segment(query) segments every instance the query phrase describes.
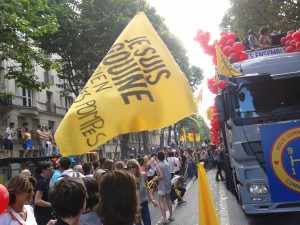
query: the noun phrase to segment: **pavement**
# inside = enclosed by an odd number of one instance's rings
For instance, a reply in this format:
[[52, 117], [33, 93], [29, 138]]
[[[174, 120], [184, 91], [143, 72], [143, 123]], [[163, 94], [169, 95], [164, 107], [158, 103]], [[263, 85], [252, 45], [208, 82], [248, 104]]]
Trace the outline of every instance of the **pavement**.
[[[198, 183], [197, 185], [198, 180], [194, 176], [194, 178], [188, 181], [186, 186], [187, 190], [184, 199], [188, 201], [184, 204], [178, 204], [176, 200], [174, 205], [172, 205], [173, 213], [175, 217], [175, 221], [168, 223], [171, 225], [198, 225]], [[230, 225], [228, 211], [226, 189], [224, 181], [217, 182], [215, 179], [215, 175], [217, 170], [213, 168], [213, 169], [209, 170], [206, 174], [208, 180], [215, 206], [219, 219], [221, 225]], [[157, 225], [157, 223], [161, 217], [161, 213], [159, 207], [155, 208], [149, 203], [149, 208], [151, 213], [151, 217], [152, 223]], [[157, 199], [157, 195], [155, 193], [154, 198]], [[168, 217], [168, 210], [167, 215]]]

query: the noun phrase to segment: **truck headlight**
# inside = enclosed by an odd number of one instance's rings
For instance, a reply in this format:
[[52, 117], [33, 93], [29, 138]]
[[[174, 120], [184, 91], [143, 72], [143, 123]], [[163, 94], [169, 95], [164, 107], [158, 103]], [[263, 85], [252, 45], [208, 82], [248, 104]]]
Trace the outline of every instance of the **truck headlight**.
[[249, 184], [248, 186], [248, 190], [250, 194], [268, 194], [269, 192], [265, 184], [259, 183], [261, 184]]

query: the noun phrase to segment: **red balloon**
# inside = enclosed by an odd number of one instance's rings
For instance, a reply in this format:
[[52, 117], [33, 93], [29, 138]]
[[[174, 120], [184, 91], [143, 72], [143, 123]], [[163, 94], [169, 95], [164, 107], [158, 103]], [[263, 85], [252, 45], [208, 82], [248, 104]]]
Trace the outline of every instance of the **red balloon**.
[[225, 31], [221, 31], [220, 34], [221, 37], [223, 35], [227, 36], [229, 34]]
[[1, 183], [0, 186], [0, 204], [1, 202], [0, 207], [0, 216], [3, 213], [8, 205], [9, 201], [9, 195], [8, 191], [5, 186], [4, 187]]
[[289, 44], [291, 46], [296, 47], [296, 41], [295, 40], [291, 40]]
[[234, 41], [236, 38], [236, 34], [234, 33], [229, 33], [228, 36], [228, 38]]
[[292, 40], [292, 34], [289, 34], [286, 36], [287, 40]]
[[293, 46], [289, 46], [285, 48], [285, 52], [288, 53], [294, 52], [295, 50]]
[[218, 85], [216, 82], [213, 86], [212, 91], [213, 94], [218, 94]]
[[241, 54], [240, 57], [240, 61], [247, 60], [249, 56], [248, 55], [245, 51], [243, 51], [239, 54]]
[[234, 63], [240, 61], [240, 54], [236, 53], [231, 53], [229, 57], [229, 61], [232, 63]]
[[224, 35], [223, 34], [220, 38], [219, 42], [218, 40], [218, 45], [225, 44], [226, 44], [226, 43], [228, 39], [228, 37]]
[[232, 49], [234, 53], [238, 53], [242, 51], [243, 51], [244, 47], [243, 43], [241, 42], [235, 42], [232, 47]]
[[294, 40], [297, 39], [300, 39], [300, 33], [298, 30], [296, 33], [295, 31], [292, 35], [292, 39]]
[[232, 52], [232, 47], [228, 46], [225, 46], [223, 50], [224, 55], [228, 57]]
[[218, 86], [220, 89], [224, 89], [228, 86], [227, 85], [226, 81], [222, 80], [220, 80], [219, 79]]
[[287, 39], [286, 37], [282, 37], [280, 40], [281, 44], [284, 45], [286, 44], [284, 43], [288, 40]]
[[296, 48], [299, 49], [300, 49], [300, 42], [299, 40], [296, 44]]
[[295, 32], [292, 30], [291, 30], [287, 32], [287, 35], [291, 35]]
[[285, 42], [285, 46], [289, 46], [290, 45], [290, 41], [292, 40], [288, 40]]
[[217, 59], [215, 55], [212, 57], [212, 62], [215, 66], [217, 63]]
[[231, 46], [231, 48], [234, 44], [234, 40], [230, 39], [228, 40], [227, 40], [226, 44], [227, 46]]

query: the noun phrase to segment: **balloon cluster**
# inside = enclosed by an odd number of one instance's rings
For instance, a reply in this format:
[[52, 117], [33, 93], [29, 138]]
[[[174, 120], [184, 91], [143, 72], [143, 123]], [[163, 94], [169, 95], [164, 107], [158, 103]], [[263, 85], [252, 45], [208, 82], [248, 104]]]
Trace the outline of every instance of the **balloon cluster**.
[[212, 137], [212, 143], [216, 145], [219, 145], [220, 143], [220, 133], [219, 135], [220, 129], [220, 124], [218, 120], [217, 111], [215, 106], [211, 106], [210, 109], [212, 112], [213, 110], [213, 115], [210, 123], [211, 127], [210, 129]]
[[248, 58], [248, 54], [244, 51], [244, 46], [242, 42], [235, 42], [236, 38], [236, 34], [234, 33], [228, 33], [224, 31], [221, 32], [219, 40], [215, 40], [213, 44], [211, 45], [209, 44], [210, 40], [210, 33], [208, 32], [203, 32], [202, 30], [198, 30], [196, 37], [194, 39], [195, 41], [200, 43], [200, 45], [203, 49], [205, 54], [207, 54], [213, 57], [212, 61], [216, 66], [216, 53], [214, 45], [217, 44], [220, 48], [225, 56], [228, 57], [230, 62], [233, 63], [245, 60], [249, 59]]
[[292, 30], [291, 30], [287, 32], [287, 36], [281, 38], [280, 41], [282, 45], [285, 45], [285, 52], [287, 53], [300, 51], [300, 30], [299, 30], [295, 32]]

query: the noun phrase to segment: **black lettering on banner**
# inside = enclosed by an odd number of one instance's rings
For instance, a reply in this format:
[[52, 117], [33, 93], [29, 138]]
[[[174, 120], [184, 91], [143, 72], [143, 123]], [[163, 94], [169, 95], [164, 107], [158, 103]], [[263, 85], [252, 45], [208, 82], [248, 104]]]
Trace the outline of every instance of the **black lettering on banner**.
[[157, 75], [153, 81], [149, 80], [153, 77], [152, 76], [151, 74], [146, 77], [146, 79], [147, 83], [153, 85], [157, 84], [160, 79], [164, 74], [167, 79], [169, 78], [171, 74], [169, 70], [162, 70], [158, 72]]
[[80, 124], [80, 130], [82, 134], [86, 139], [86, 143], [91, 147], [96, 145], [97, 144], [99, 140], [99, 136], [107, 136], [99, 130], [104, 127], [104, 119], [100, 116], [98, 114], [97, 108], [95, 100], [91, 100], [87, 102], [86, 102], [75, 107], [77, 109], [77, 113]]
[[121, 95], [123, 99], [125, 104], [130, 104], [129, 97], [132, 96], [136, 96], [136, 99], [140, 101], [141, 99], [142, 101], [142, 95], [146, 95], [151, 102], [155, 101], [154, 100], [150, 92], [151, 91], [134, 91], [130, 92], [122, 93]]
[[123, 49], [124, 49], [125, 45], [124, 43], [117, 43], [115, 44], [114, 44], [107, 54], [108, 55], [109, 55], [117, 51], [119, 51]]
[[86, 95], [87, 96], [92, 94], [90, 93], [86, 90], [88, 88], [84, 88], [80, 93], [75, 102], [73, 103], [77, 103], [80, 102], [85, 99]]
[[137, 87], [147, 87], [147, 83], [145, 82], [139, 82], [139, 83], [136, 81], [145, 81], [144, 76], [141, 74], [136, 74], [128, 77], [127, 78], [115, 83], [116, 86], [122, 85], [122, 84], [124, 85], [119, 88], [118, 87], [118, 91], [122, 92], [122, 91]]

